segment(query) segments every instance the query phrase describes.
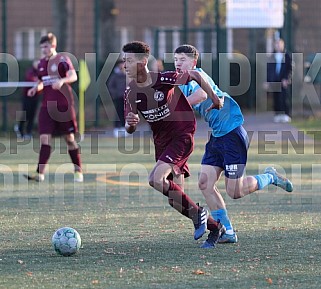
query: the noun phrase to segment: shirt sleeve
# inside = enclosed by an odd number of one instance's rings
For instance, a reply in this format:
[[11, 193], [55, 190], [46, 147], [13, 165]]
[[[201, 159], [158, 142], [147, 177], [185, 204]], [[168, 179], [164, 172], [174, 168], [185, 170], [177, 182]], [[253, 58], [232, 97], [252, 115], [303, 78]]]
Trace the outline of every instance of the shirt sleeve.
[[160, 81], [164, 84], [168, 84], [176, 86], [182, 85], [186, 84], [191, 81], [191, 78], [188, 72], [189, 71], [180, 72], [180, 73], [173, 71], [169, 71], [171, 72], [167, 72], [161, 73], [160, 77]]
[[184, 85], [180, 85], [180, 87], [179, 87], [185, 96], [188, 97], [199, 89], [201, 88], [197, 82], [195, 81], [190, 81], [188, 84]]
[[60, 77], [65, 77], [66, 73], [70, 70], [75, 70], [71, 61], [70, 58], [65, 55], [62, 55], [59, 60], [59, 64], [58, 69]]

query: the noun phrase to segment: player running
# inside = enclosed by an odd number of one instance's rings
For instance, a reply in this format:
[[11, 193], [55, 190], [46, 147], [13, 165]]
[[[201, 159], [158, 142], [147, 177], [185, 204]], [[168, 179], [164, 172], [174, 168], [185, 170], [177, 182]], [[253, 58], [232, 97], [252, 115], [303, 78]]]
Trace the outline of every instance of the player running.
[[197, 205], [182, 189], [179, 182], [183, 176], [189, 177], [189, 170], [187, 164], [187, 160], [193, 150], [196, 121], [193, 111], [186, 98], [179, 89], [178, 85], [194, 80], [204, 89], [211, 99], [208, 109], [221, 109], [224, 99], [219, 99], [214, 92], [211, 87], [198, 71], [193, 71], [181, 73], [173, 72], [155, 73], [148, 70], [147, 65], [150, 52], [149, 46], [143, 42], [136, 41], [126, 44], [123, 48], [126, 74], [131, 80], [125, 94], [125, 116], [126, 122], [125, 127], [128, 133], [133, 134], [140, 120], [138, 111], [149, 124], [153, 133], [156, 164], [149, 176], [149, 184], [168, 198], [169, 204], [179, 212], [192, 220], [195, 228], [194, 237], [197, 241], [206, 231], [206, 225], [210, 232], [208, 240], [214, 246], [225, 229], [219, 222], [208, 216], [207, 210]]
[[[288, 179], [282, 176], [272, 167], [266, 168], [264, 173], [254, 176], [244, 176], [244, 173], [247, 161], [247, 151], [249, 146], [247, 133], [242, 125], [244, 120], [240, 107], [233, 98], [226, 93], [221, 91], [211, 78], [200, 68], [196, 68], [199, 52], [193, 45], [182, 45], [177, 48], [174, 53], [174, 59], [175, 67], [178, 72], [194, 69], [194, 71], [199, 71], [212, 87], [218, 97], [224, 98], [224, 105], [222, 109], [218, 110], [206, 110], [213, 100], [207, 98], [206, 92], [194, 80], [180, 87], [182, 91], [187, 97], [187, 99], [193, 107], [204, 119], [208, 124], [212, 131], [210, 138], [205, 148], [205, 152], [201, 164], [201, 171], [199, 177], [199, 187], [202, 192], [211, 211], [211, 215], [215, 220], [219, 220], [226, 228], [226, 233], [219, 238], [218, 243], [237, 243], [237, 236], [229, 219], [226, 208], [225, 202], [217, 188], [216, 185], [223, 171], [225, 172], [225, 182], [227, 194], [234, 199], [241, 198], [249, 194], [262, 189], [270, 184], [276, 185], [289, 192], [293, 191], [293, 185]], [[207, 246], [211, 247], [210, 242]]]
[[40, 61], [38, 68], [38, 74], [39, 80], [37, 85], [28, 91], [28, 96], [32, 97], [38, 92], [43, 90], [43, 98], [38, 120], [40, 139], [40, 148], [39, 159], [36, 173], [25, 175], [28, 180], [33, 180], [39, 182], [44, 181], [45, 175], [44, 176], [45, 169], [51, 154], [51, 142], [52, 136], [62, 135], [67, 143], [68, 150], [71, 160], [74, 165], [74, 182], [83, 182], [83, 177], [81, 165], [81, 160], [78, 146], [74, 135], [77, 131], [77, 125], [73, 93], [70, 84], [77, 81], [77, 74], [68, 56], [63, 53], [57, 53], [56, 49], [57, 43], [56, 35], [49, 33], [40, 39], [40, 45], [41, 51], [44, 56]]

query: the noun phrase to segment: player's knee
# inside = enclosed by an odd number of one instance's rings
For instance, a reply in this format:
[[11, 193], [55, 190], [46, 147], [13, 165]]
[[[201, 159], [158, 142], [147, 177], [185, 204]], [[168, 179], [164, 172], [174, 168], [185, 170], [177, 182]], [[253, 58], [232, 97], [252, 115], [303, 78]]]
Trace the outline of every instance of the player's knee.
[[200, 176], [198, 182], [198, 186], [201, 191], [205, 190], [207, 188], [208, 184], [207, 180], [208, 178], [203, 174], [201, 175]]
[[163, 193], [163, 194], [167, 196], [167, 191], [165, 190], [164, 192], [164, 187], [165, 183], [164, 178], [158, 178], [153, 175], [152, 174], [149, 178], [149, 185], [155, 189], [156, 190]]
[[149, 182], [150, 186], [151, 186], [157, 190], [162, 191], [163, 191], [164, 182], [159, 180], [155, 181], [156, 180], [152, 181]]
[[168, 202], [170, 206], [174, 207], [174, 200], [170, 198], [168, 198]]
[[40, 141], [41, 145], [50, 145], [51, 139], [52, 138], [48, 135], [40, 135]]
[[78, 148], [77, 143], [73, 140], [66, 140], [67, 145], [69, 150], [73, 150]]
[[149, 178], [149, 180], [148, 181], [150, 186], [154, 188], [159, 186], [160, 184], [160, 180], [157, 180], [154, 175], [150, 175]]
[[154, 181], [150, 179], [149, 179], [148, 183], [149, 181], [149, 186], [154, 187]]
[[202, 191], [206, 189], [207, 187], [207, 182], [205, 181], [199, 181], [198, 184], [199, 189]]

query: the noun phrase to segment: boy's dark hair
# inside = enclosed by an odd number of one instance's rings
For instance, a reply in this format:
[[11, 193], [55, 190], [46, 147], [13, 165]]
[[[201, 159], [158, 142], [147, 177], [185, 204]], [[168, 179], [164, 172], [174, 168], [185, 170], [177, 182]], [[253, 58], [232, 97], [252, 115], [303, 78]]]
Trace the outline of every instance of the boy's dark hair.
[[123, 46], [122, 51], [125, 53], [134, 53], [137, 57], [141, 58], [145, 57], [148, 58], [150, 54], [150, 49], [149, 45], [143, 42], [139, 41], [133, 41], [128, 43]]
[[180, 46], [173, 52], [178, 54], [183, 53], [184, 53], [188, 55], [193, 57], [196, 61], [197, 60], [199, 56], [199, 52], [198, 51], [194, 46], [188, 44], [184, 44]]
[[48, 34], [41, 37], [39, 44], [42, 44], [47, 42], [51, 44], [51, 45], [55, 45], [56, 47], [57, 43], [57, 39], [56, 36], [52, 33], [48, 33]]

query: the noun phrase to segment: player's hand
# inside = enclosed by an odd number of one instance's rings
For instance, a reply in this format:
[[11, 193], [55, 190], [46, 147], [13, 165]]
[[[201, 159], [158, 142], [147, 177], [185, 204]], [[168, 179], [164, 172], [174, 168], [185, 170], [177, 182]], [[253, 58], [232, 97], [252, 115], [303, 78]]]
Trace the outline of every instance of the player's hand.
[[52, 88], [56, 90], [58, 90], [62, 87], [64, 83], [62, 79], [60, 79], [56, 81], [52, 84]]
[[129, 112], [127, 116], [125, 117], [126, 123], [130, 126], [135, 126], [139, 123], [140, 119], [138, 114], [134, 114], [133, 112]]
[[211, 106], [210, 107], [206, 109], [206, 113], [207, 112], [213, 109], [217, 109], [219, 110], [223, 108], [224, 104], [224, 98], [225, 98], [223, 95], [222, 97], [218, 97], [218, 102], [216, 103], [213, 102]]
[[32, 97], [35, 96], [35, 95], [37, 91], [37, 87], [34, 87], [32, 88], [27, 91], [27, 95], [28, 97]]
[[282, 82], [282, 86], [285, 90], [288, 86], [289, 84], [289, 82], [287, 79], [283, 79]]
[[262, 85], [264, 90], [267, 91], [269, 88], [269, 83], [268, 82], [264, 82], [263, 85]]

